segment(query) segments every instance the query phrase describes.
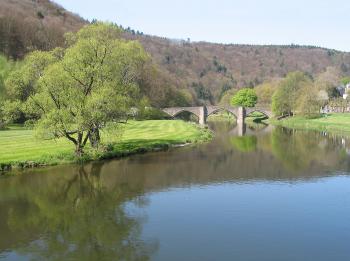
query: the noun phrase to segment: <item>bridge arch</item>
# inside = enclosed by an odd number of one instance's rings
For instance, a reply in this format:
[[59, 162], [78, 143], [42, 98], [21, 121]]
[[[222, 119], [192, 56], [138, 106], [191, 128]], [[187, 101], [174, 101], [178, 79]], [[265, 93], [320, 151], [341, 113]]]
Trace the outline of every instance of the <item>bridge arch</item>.
[[233, 116], [236, 121], [238, 119], [237, 114], [236, 112], [225, 108], [218, 108], [216, 109], [209, 112], [208, 111], [206, 117], [207, 115], [206, 119], [207, 117], [207, 121], [211, 115], [212, 116], [219, 112], [226, 112]]
[[199, 116], [194, 112], [190, 110], [183, 109], [178, 111], [173, 115], [172, 116], [172, 117], [176, 117], [185, 112], [189, 113], [196, 116], [197, 117]]
[[249, 108], [251, 109], [246, 109], [245, 117], [246, 115], [246, 117], [250, 115], [255, 112], [258, 112], [264, 115], [268, 118], [271, 118], [272, 116], [272, 112], [271, 112], [267, 110], [256, 108]]
[[207, 112], [207, 117], [208, 117], [215, 114], [219, 112], [227, 112], [234, 116], [236, 120], [238, 118], [237, 116], [237, 112], [234, 110], [227, 108], [223, 107], [219, 107]]
[[184, 112], [188, 112], [194, 115], [198, 118], [199, 122], [201, 125], [205, 124], [206, 117], [204, 107], [174, 107], [172, 108], [166, 108], [162, 110], [164, 112], [170, 116], [173, 117], [175, 117], [180, 114]]

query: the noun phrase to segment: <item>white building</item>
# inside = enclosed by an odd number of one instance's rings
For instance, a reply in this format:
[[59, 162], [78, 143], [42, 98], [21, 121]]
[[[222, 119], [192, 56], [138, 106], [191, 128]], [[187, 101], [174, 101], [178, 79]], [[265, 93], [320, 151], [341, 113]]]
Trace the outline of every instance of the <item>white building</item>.
[[350, 83], [349, 83], [345, 86], [343, 96], [343, 99], [347, 99], [349, 95], [350, 91]]

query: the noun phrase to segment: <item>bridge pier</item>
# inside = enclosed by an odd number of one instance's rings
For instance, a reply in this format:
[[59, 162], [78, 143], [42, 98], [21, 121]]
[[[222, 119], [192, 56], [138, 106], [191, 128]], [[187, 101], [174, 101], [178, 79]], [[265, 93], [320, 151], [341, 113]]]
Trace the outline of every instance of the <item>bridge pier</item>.
[[246, 113], [246, 111], [244, 107], [238, 107], [237, 116], [237, 124], [239, 125], [243, 125], [245, 121]]
[[207, 117], [205, 111], [205, 107], [203, 106], [201, 107], [199, 107], [199, 116], [198, 114], [199, 120], [199, 124], [201, 125], [205, 125], [206, 123], [206, 119]]

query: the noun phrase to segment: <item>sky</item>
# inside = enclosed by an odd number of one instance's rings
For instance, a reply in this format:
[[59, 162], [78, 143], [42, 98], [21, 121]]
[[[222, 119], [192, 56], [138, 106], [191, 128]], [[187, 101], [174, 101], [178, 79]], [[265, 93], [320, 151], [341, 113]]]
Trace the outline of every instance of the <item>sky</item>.
[[58, 4], [88, 20], [97, 19], [103, 21], [110, 21], [148, 34], [177, 39], [185, 39], [189, 38], [193, 41], [204, 41], [220, 43], [253, 44], [288, 44], [313, 45], [345, 51], [350, 51], [350, 0], [220, 0], [175, 0], [171, 1], [163, 0], [55, 0]]

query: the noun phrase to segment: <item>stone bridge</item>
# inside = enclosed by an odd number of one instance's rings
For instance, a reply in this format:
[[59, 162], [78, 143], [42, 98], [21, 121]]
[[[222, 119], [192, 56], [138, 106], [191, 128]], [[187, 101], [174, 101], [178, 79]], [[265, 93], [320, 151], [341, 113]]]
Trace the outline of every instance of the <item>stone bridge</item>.
[[242, 107], [220, 106], [199, 106], [197, 107], [179, 107], [163, 108], [162, 111], [171, 116], [174, 117], [183, 112], [189, 112], [197, 116], [199, 120], [199, 124], [203, 125], [206, 124], [207, 119], [210, 115], [220, 111], [226, 111], [234, 115], [237, 120], [237, 124], [244, 123], [246, 116], [254, 112], [259, 112], [265, 115], [269, 118], [273, 116], [272, 111], [261, 108], [248, 108]]

